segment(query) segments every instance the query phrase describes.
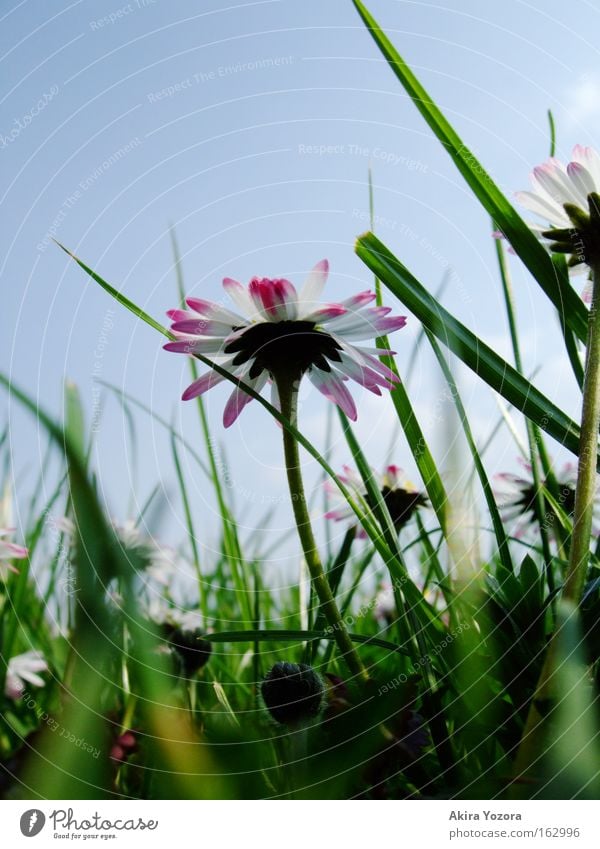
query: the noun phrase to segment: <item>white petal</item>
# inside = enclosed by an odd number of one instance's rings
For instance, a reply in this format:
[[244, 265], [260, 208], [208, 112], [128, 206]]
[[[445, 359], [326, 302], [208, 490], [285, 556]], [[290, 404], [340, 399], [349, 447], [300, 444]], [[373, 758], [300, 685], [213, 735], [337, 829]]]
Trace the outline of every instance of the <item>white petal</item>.
[[516, 193], [515, 197], [522, 206], [528, 209], [532, 212], [547, 220], [552, 226], [562, 228], [571, 226], [571, 222], [559, 205], [543, 198], [538, 194], [526, 191], [521, 191]]
[[585, 166], [590, 173], [596, 187], [596, 191], [600, 189], [600, 156], [594, 148], [575, 145], [573, 152], [573, 160], [580, 163]]
[[588, 203], [587, 198], [590, 193], [596, 191], [593, 179], [587, 168], [579, 163], [570, 162], [567, 167], [568, 173], [573, 183], [577, 188], [584, 204], [584, 209], [588, 209]]
[[256, 315], [254, 303], [246, 287], [237, 281], [231, 278], [224, 278], [223, 283], [224, 288], [231, 299], [242, 313], [250, 318]]
[[34, 672], [29, 670], [23, 670], [19, 673], [22, 679], [37, 687], [43, 687], [45, 684], [44, 680], [38, 675]]
[[534, 176], [550, 198], [562, 208], [565, 202], [580, 204], [581, 198], [577, 188], [564, 172], [560, 170], [545, 166], [539, 166], [534, 169]]
[[329, 265], [328, 260], [324, 259], [317, 263], [312, 270], [298, 293], [299, 311], [299, 317], [303, 317], [305, 314], [314, 310], [314, 305], [319, 301], [327, 280], [329, 269]]
[[273, 380], [271, 383], [271, 403], [273, 407], [274, 407], [279, 411], [281, 411], [280, 400], [277, 386], [276, 381]]

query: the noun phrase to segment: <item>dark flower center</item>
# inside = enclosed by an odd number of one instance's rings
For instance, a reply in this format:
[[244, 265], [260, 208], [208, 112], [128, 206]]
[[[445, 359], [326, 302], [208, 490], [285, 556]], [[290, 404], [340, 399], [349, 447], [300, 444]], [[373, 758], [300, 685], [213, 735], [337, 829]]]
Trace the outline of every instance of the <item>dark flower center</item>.
[[202, 632], [198, 630], [190, 631], [185, 631], [166, 623], [163, 627], [165, 638], [175, 652], [186, 675], [191, 676], [208, 662], [212, 651], [212, 644], [202, 638]]
[[265, 322], [252, 325], [235, 340], [225, 346], [225, 354], [237, 353], [232, 364], [238, 366], [254, 358], [249, 374], [250, 379], [258, 377], [264, 369], [271, 375], [281, 372], [302, 375], [314, 365], [326, 371], [331, 371], [328, 360], [341, 361], [340, 352], [341, 348], [328, 333], [317, 330], [314, 322], [306, 321], [283, 320], [279, 322]]
[[[540, 516], [536, 498], [536, 491], [533, 484], [521, 490], [521, 495], [515, 502], [516, 506], [520, 508], [522, 514], [531, 513], [533, 518], [539, 523], [543, 523], [549, 513], [553, 518], [557, 515], [554, 508], [547, 498], [543, 497], [544, 508], [546, 516]], [[575, 488], [568, 484], [563, 484], [556, 500], [563, 510], [568, 516], [572, 517], [574, 513], [575, 503]]]
[[[385, 485], [380, 492], [386, 505], [395, 528], [398, 532], [404, 527], [419, 507], [423, 507], [427, 505], [427, 498], [421, 493], [412, 491], [401, 488], [391, 488]], [[365, 499], [371, 508], [374, 508], [368, 495], [365, 495]]]

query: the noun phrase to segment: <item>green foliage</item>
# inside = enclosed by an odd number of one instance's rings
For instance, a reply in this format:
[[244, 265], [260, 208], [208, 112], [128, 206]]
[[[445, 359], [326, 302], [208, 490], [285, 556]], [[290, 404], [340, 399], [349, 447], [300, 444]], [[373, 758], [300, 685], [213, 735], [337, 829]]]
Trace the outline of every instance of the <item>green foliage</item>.
[[[398, 429], [380, 434], [384, 444], [394, 444], [401, 427], [433, 510], [418, 514], [398, 533], [363, 446], [344, 415], [330, 422], [324, 448], [315, 445], [264, 398], [201, 355], [190, 363], [193, 378], [199, 361], [246, 390], [318, 464], [346, 500], [354, 518], [337, 548], [328, 535], [323, 569], [354, 647], [369, 674], [367, 682], [350, 677], [321, 603], [297, 584], [274, 591], [262, 566], [269, 554], [258, 534], [247, 533], [231, 501], [202, 400], [197, 403], [199, 434], [182, 434], [143, 403], [110, 386], [126, 409], [133, 444], [136, 416], [150, 416], [167, 431], [183, 531], [178, 551], [197, 577], [183, 606], [201, 621], [182, 641], [173, 585], [152, 586], [159, 613], [151, 605], [149, 556], [143, 545], [126, 544], [109, 519], [96, 486], [85, 413], [76, 385], [65, 386], [64, 421], [53, 420], [29, 395], [0, 374], [0, 383], [39, 423], [61, 465], [55, 488], [48, 497], [33, 493], [23, 525], [30, 556], [0, 581], [0, 651], [4, 684], [9, 661], [32, 648], [42, 652], [49, 669], [18, 698], [4, 687], [0, 693], [0, 791], [5, 797], [194, 799], [279, 798], [497, 798], [513, 794], [515, 761], [552, 634], [557, 651], [556, 696], [543, 705], [550, 719], [540, 770], [525, 790], [530, 795], [593, 797], [597, 794], [600, 658], [600, 582], [597, 557], [593, 557], [579, 610], [559, 600], [573, 528], [573, 516], [561, 497], [541, 431], [577, 455], [580, 429], [523, 374], [517, 325], [503, 250], [497, 252], [515, 364], [506, 362], [449, 311], [386, 246], [371, 233], [359, 237], [355, 251], [375, 275], [379, 301], [383, 286], [410, 310], [422, 328], [409, 362], [420, 356], [420, 342], [428, 339], [452, 398], [468, 451], [461, 460], [483, 491], [484, 519], [471, 514], [434, 459], [405, 383], [390, 392]], [[583, 373], [579, 349], [586, 336], [586, 310], [571, 288], [564, 259], [553, 261], [443, 115], [361, 2], [354, 2], [375, 43], [486, 212], [503, 232], [559, 313], [557, 337], [581, 386]], [[557, 520], [549, 527], [534, 523], [529, 537], [516, 537], [504, 523], [486, 465], [488, 444], [479, 446], [454, 373], [454, 356], [525, 417], [529, 446], [523, 445], [543, 511]], [[261, 681], [276, 662], [311, 664], [325, 691], [317, 714], [290, 727], [276, 724], [261, 701]], [[164, 338], [171, 332], [64, 247], [92, 282]], [[330, 446], [342, 436], [365, 489], [359, 496], [333, 472]], [[199, 470], [201, 485], [217, 506], [217, 527], [204, 528], [194, 514], [188, 468]], [[0, 468], [8, 470], [10, 441], [5, 430], [0, 433]], [[183, 301], [184, 287], [180, 256], [173, 238], [178, 296]], [[48, 517], [63, 514], [75, 529], [54, 531]], [[181, 647], [193, 654], [196, 637], [202, 662], [182, 662]], [[153, 505], [157, 488], [142, 502], [141, 517]], [[388, 356], [383, 361], [399, 375], [399, 364]]]

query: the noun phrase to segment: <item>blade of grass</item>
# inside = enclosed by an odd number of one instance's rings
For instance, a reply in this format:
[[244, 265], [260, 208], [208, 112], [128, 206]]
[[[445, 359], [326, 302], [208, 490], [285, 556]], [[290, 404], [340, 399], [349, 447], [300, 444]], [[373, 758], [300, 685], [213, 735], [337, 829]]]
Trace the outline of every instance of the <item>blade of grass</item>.
[[158, 423], [172, 434], [175, 439], [180, 443], [193, 458], [203, 472], [208, 477], [210, 473], [208, 468], [190, 443], [173, 429], [167, 420], [158, 415], [154, 410], [122, 389], [104, 380], [97, 381], [119, 396], [123, 396], [131, 404], [137, 407], [152, 417], [152, 419]]
[[202, 612], [204, 622], [208, 621], [209, 614], [206, 589], [201, 568], [199, 551], [196, 536], [192, 513], [191, 509], [176, 442], [174, 435], [174, 431], [171, 432], [171, 447], [174, 464], [184, 511], [189, 540], [192, 553], [192, 559], [197, 579], [200, 608]]
[[556, 130], [554, 118], [552, 111], [548, 108], [547, 114], [549, 125], [550, 142], [549, 151], [549, 156], [554, 158], [556, 147]]
[[[377, 527], [355, 501], [348, 489], [338, 477], [329, 464], [306, 437], [278, 410], [244, 381], [234, 376], [228, 371], [201, 354], [196, 354], [196, 358], [231, 383], [240, 388], [269, 412], [272, 417], [282, 425], [296, 440], [323, 468], [338, 488], [355, 514], [358, 520], [371, 539], [385, 562], [393, 560], [395, 556], [384, 541]], [[170, 340], [175, 339], [167, 328], [151, 317], [141, 308], [100, 277], [68, 250], [61, 245], [60, 247], [96, 282], [109, 294], [141, 320]]]
[[[327, 577], [330, 587], [332, 595], [336, 597], [344, 571], [351, 555], [351, 550], [356, 534], [356, 529], [353, 525], [346, 532], [339, 550], [333, 562], [327, 572]], [[315, 618], [313, 630], [319, 631], [324, 629], [326, 625], [326, 617], [320, 605]], [[313, 663], [317, 655], [319, 648], [319, 643], [315, 642], [312, 647], [311, 656]]]
[[[496, 240], [496, 251], [507, 316], [515, 366], [520, 375], [524, 375], [523, 366], [518, 335], [512, 284], [503, 246], [500, 240]], [[541, 477], [539, 451], [542, 436], [538, 428], [530, 419], [526, 417], [525, 421], [527, 433], [529, 450], [529, 461], [534, 489], [534, 500], [539, 515], [543, 515], [544, 509], [543, 497], [541, 491]], [[554, 581], [552, 569], [552, 558], [548, 531], [543, 522], [539, 529], [544, 557], [546, 577], [550, 593], [554, 592]], [[570, 329], [565, 326], [565, 334], [570, 334]]]
[[497, 392], [573, 453], [577, 454], [579, 446], [579, 429], [575, 423], [511, 366], [439, 304], [398, 259], [371, 232], [357, 238], [356, 252], [369, 268], [375, 271], [391, 292], [447, 347]]
[[[63, 685], [70, 696], [65, 705], [65, 728], [100, 749], [104, 746], [105, 720], [99, 707], [101, 690], [109, 679], [105, 677], [106, 665], [111, 648], [106, 636], [110, 631], [102, 591], [110, 578], [127, 573], [120, 559], [114, 534], [106, 521], [92, 485], [87, 476], [80, 440], [72, 441], [73, 425], [69, 432], [55, 423], [32, 399], [0, 372], [0, 382], [19, 403], [31, 412], [52, 438], [67, 460], [71, 497], [77, 529], [76, 557], [77, 573], [77, 621], [71, 641], [72, 678], [63, 680]], [[46, 732], [42, 737], [40, 753], [35, 747], [31, 749], [28, 763], [31, 774], [26, 775], [29, 787], [46, 798], [94, 798], [104, 789], [109, 793], [110, 779], [107, 758], [92, 763], [87, 753], [65, 740], [51, 739], [51, 733]]]
[[[404, 384], [399, 380], [390, 394], [400, 423], [427, 491], [428, 495], [441, 527], [445, 534], [447, 497], [443, 483], [428, 445], [415, 414]], [[375, 221], [373, 184], [371, 167], [368, 171], [369, 206], [371, 230], [373, 230]], [[377, 306], [382, 306], [383, 301], [382, 294], [381, 281], [375, 271], [374, 280]], [[400, 378], [399, 372], [394, 356], [383, 356], [380, 360]], [[388, 337], [383, 335], [376, 340], [377, 347], [386, 350], [390, 349]], [[413, 359], [416, 355], [417, 344], [413, 348]], [[408, 369], [412, 364], [412, 357]], [[391, 437], [395, 440], [395, 434]]]
[[584, 343], [587, 336], [587, 320], [585, 308], [572, 289], [560, 289], [549, 254], [464, 143], [395, 48], [361, 0], [353, 0], [354, 5], [378, 47], [398, 79], [429, 126], [436, 136], [479, 201], [493, 219], [558, 311], [562, 323], [566, 323]]
[[476, 445], [465, 408], [462, 401], [458, 388], [448, 364], [435, 337], [426, 328], [425, 332], [446, 380], [463, 429], [464, 433], [481, 485], [492, 522], [498, 546], [498, 552], [501, 560], [508, 571], [514, 572], [514, 566], [510, 553], [510, 549], [498, 508], [494, 496], [493, 491]]
[[[252, 606], [250, 600], [252, 593], [251, 577], [240, 544], [235, 520], [225, 500], [212, 437], [202, 397], [198, 396], [196, 401], [203, 438], [209, 462], [210, 475], [223, 524], [223, 539], [225, 550], [231, 570], [246, 626], [252, 622]], [[174, 231], [171, 229], [171, 240], [176, 272], [177, 289], [182, 308], [185, 308], [185, 294], [180, 256]], [[198, 380], [198, 372], [196, 360], [190, 357], [189, 362], [192, 381]]]
[[400, 643], [405, 644], [405, 630], [417, 656], [424, 659], [422, 667], [426, 684], [422, 697], [427, 720], [440, 765], [447, 774], [448, 780], [452, 781], [456, 773], [456, 762], [439, 687], [428, 650], [435, 645], [439, 623], [432, 614], [423, 596], [410, 577], [390, 514], [382, 494], [373, 478], [372, 472], [344, 413], [338, 409], [340, 421], [353, 457], [366, 488], [368, 503], [376, 517], [386, 541], [394, 556], [392, 560], [386, 563], [390, 573], [395, 601], [399, 614], [398, 623]]
[[[334, 641], [336, 637], [328, 631], [274, 629], [272, 630], [253, 630], [210, 633], [203, 635], [203, 639], [211, 643], [266, 642], [290, 642], [299, 643], [325, 640]], [[367, 644], [382, 648], [394, 653], [409, 654], [406, 648], [373, 636], [356, 634], [348, 634], [351, 640], [359, 644]]]

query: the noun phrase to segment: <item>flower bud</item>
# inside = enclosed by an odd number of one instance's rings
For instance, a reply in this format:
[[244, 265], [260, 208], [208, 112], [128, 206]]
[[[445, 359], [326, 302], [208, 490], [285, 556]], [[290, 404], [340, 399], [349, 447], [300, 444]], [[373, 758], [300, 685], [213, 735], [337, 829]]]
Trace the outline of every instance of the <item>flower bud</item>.
[[323, 702], [324, 688], [321, 678], [311, 667], [305, 664], [296, 664], [285, 662], [278, 662], [271, 669], [261, 684], [261, 693], [265, 704], [272, 718], [277, 722], [284, 725], [297, 725], [314, 717], [319, 713]]
[[121, 747], [125, 752], [130, 753], [137, 749], [137, 740], [134, 733], [131, 731], [126, 731], [118, 737], [117, 741], [117, 745]]

